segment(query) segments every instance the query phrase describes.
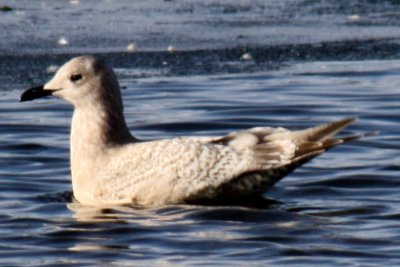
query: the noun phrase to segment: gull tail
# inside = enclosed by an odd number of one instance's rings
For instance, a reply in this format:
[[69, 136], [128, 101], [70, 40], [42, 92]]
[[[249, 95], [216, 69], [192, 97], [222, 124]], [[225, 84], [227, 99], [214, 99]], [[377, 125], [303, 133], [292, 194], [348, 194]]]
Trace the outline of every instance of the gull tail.
[[[259, 168], [243, 174], [223, 186], [223, 194], [235, 196], [234, 195], [246, 193], [248, 195], [261, 195], [277, 182], [303, 164], [333, 147], [337, 145], [358, 139], [366, 136], [375, 135], [377, 132], [372, 132], [343, 137], [335, 138], [336, 134], [356, 120], [356, 118], [348, 118], [341, 120], [332, 122], [306, 129], [292, 132], [288, 131], [284, 131], [273, 133], [264, 137], [265, 142], [261, 142], [254, 147], [256, 158], [256, 162], [260, 162]], [[277, 157], [281, 159], [280, 163], [274, 164], [277, 160]], [[288, 142], [294, 144], [294, 148], [289, 146]]]
[[292, 133], [292, 139], [300, 141], [300, 140], [315, 141], [325, 141], [334, 136], [343, 129], [354, 122], [357, 119], [354, 117], [352, 118], [348, 118], [341, 120], [328, 123], [320, 125], [310, 128], [304, 130], [296, 131]]
[[317, 126], [303, 130], [293, 132], [292, 137], [297, 143], [298, 148], [295, 154], [293, 161], [297, 161], [306, 158], [312, 158], [326, 151], [335, 146], [362, 138], [368, 136], [372, 136], [377, 134], [377, 132], [370, 132], [364, 133], [348, 136], [336, 138], [334, 136], [346, 127], [354, 122], [357, 118], [347, 118], [342, 120], [332, 122]]

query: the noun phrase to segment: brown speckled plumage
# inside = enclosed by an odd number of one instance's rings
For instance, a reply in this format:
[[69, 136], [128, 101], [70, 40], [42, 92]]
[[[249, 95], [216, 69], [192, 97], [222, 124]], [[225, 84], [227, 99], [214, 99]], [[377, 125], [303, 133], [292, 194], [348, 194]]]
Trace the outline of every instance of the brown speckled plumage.
[[300, 165], [330, 148], [341, 143], [343, 139], [332, 139], [336, 133], [351, 123], [355, 119], [346, 119], [299, 131], [291, 131], [281, 128], [259, 127], [233, 133], [220, 137], [188, 137], [151, 141], [139, 141], [130, 134], [125, 123], [119, 86], [114, 73], [108, 65], [94, 57], [84, 56], [72, 59], [59, 69], [54, 78], [45, 85], [43, 89], [72, 103], [75, 106], [71, 129], [71, 166], [73, 190], [76, 199], [83, 204], [96, 205], [134, 203], [140, 205], [159, 205], [209, 199], [225, 196], [233, 197], [260, 195], [282, 178]]

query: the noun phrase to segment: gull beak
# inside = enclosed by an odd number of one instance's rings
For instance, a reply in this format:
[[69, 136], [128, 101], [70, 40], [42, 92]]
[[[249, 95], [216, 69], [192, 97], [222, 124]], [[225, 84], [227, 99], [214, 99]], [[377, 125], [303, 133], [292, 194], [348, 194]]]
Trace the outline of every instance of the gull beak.
[[44, 85], [28, 89], [24, 91], [20, 97], [20, 102], [29, 101], [39, 98], [40, 98], [52, 95], [53, 91], [54, 92], [58, 90], [46, 89], [44, 89]]

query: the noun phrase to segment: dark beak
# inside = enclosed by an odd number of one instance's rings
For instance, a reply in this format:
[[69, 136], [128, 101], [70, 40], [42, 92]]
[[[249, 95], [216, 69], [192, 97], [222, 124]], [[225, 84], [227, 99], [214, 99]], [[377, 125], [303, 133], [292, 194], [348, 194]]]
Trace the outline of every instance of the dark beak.
[[42, 86], [44, 85], [40, 86], [28, 89], [24, 91], [20, 97], [20, 102], [33, 100], [37, 98], [40, 98], [52, 95], [52, 93], [55, 91], [51, 90], [44, 90]]

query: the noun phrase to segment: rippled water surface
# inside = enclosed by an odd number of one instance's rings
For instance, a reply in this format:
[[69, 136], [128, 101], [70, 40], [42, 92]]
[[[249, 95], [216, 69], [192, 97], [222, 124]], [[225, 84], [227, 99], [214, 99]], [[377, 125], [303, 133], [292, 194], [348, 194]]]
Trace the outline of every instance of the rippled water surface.
[[68, 136], [71, 108], [59, 99], [49, 99], [26, 103], [17, 103], [19, 90], [4, 92], [1, 99], [1, 143], [0, 244], [0, 265], [18, 265], [22, 263], [29, 265], [125, 265], [223, 264], [233, 265], [274, 263], [278, 265], [297, 264], [361, 265], [372, 266], [384, 262], [386, 266], [400, 264], [400, 197], [399, 162], [398, 97], [400, 60], [384, 61], [342, 62], [323, 62], [295, 64], [281, 70], [247, 75], [130, 79], [128, 69], [117, 69], [122, 85], [128, 123], [135, 134], [141, 137], [161, 138], [182, 135], [214, 135], [258, 125], [282, 126], [295, 129], [349, 116], [359, 116], [358, 122], [346, 130], [346, 134], [367, 131], [381, 131], [378, 136], [370, 137], [338, 147], [315, 159], [280, 182], [265, 196], [271, 199], [259, 207], [233, 206], [171, 206], [149, 209], [133, 207], [114, 207], [97, 211], [70, 201], [71, 193], [68, 156]]
[[[219, 35], [211, 31], [196, 48], [196, 40], [183, 40], [184, 50], [171, 53], [156, 49], [159, 43], [147, 51], [127, 54], [115, 49], [119, 37], [106, 43], [107, 51], [99, 55], [114, 67], [123, 89], [126, 119], [132, 132], [140, 138], [164, 138], [185, 135], [220, 135], [235, 130], [258, 126], [280, 126], [296, 130], [340, 118], [358, 116], [358, 121], [344, 131], [344, 135], [379, 130], [379, 134], [339, 146], [316, 158], [282, 180], [261, 199], [235, 205], [182, 205], [147, 208], [126, 206], [97, 209], [83, 206], [72, 201], [69, 167], [69, 128], [72, 108], [61, 99], [51, 98], [19, 104], [18, 99], [23, 88], [44, 82], [51, 77], [53, 69], [68, 59], [83, 52], [91, 54], [90, 39], [66, 48], [50, 49], [50, 41], [45, 46], [50, 52], [38, 46], [39, 38], [14, 50], [1, 40], [0, 50], [0, 266], [216, 266], [400, 266], [400, 101], [400, 42], [397, 38], [399, 21], [395, 1], [383, 1], [384, 5], [366, 4], [354, 0], [354, 5], [346, 6], [347, 1], [335, 1], [346, 7], [343, 15], [339, 4], [329, 4], [325, 1], [303, 1], [303, 5], [290, 6], [291, 1], [283, 1], [290, 10], [299, 9], [289, 14], [279, 1], [271, 1], [271, 6], [242, 2], [241, 8], [218, 1], [206, 1], [204, 5], [194, 4], [190, 14], [190, 5], [186, 1], [180, 14], [175, 8], [164, 10], [148, 5], [139, 10], [157, 17], [162, 12], [164, 22], [175, 13], [180, 15], [170, 23], [174, 30], [166, 35], [186, 32], [189, 23], [224, 29], [223, 40], [210, 49], [203, 45]], [[43, 1], [43, 9], [35, 5], [18, 6], [10, 13], [0, 13], [0, 19], [6, 19], [11, 41], [30, 35], [24, 30], [12, 32], [12, 26], [25, 15], [32, 27], [41, 22], [56, 21], [50, 15], [61, 11], [63, 3]], [[255, 31], [268, 24], [279, 33], [282, 23], [292, 29], [282, 40], [259, 44], [254, 36], [244, 34], [240, 42], [249, 37], [250, 45], [229, 47], [225, 42], [231, 28], [233, 36], [249, 27]], [[325, 42], [326, 32], [320, 30], [311, 43], [300, 41], [294, 27], [304, 34], [318, 21], [337, 30], [333, 41]], [[360, 38], [367, 32], [375, 38], [347, 40], [355, 31], [353, 27], [364, 30], [355, 37]], [[239, 60], [244, 51], [252, 54], [253, 60]], [[140, 40], [151, 40], [155, 35], [141, 33]], [[73, 14], [78, 17], [88, 7], [84, 5]], [[247, 21], [247, 24], [230, 25], [227, 21]], [[175, 1], [163, 1], [164, 6], [176, 6]], [[263, 15], [274, 13], [270, 20], [260, 20]], [[110, 36], [98, 30], [93, 36]], [[46, 33], [53, 32], [47, 28], [38, 30]], [[293, 25], [290, 18], [303, 24]], [[114, 1], [103, 1], [106, 7]], [[113, 10], [124, 14], [124, 8]], [[51, 12], [43, 18], [40, 12]], [[97, 42], [92, 48], [99, 52]], [[76, 27], [78, 32], [89, 29]], [[252, 14], [259, 14], [252, 21]], [[287, 14], [282, 21], [280, 14]]]

